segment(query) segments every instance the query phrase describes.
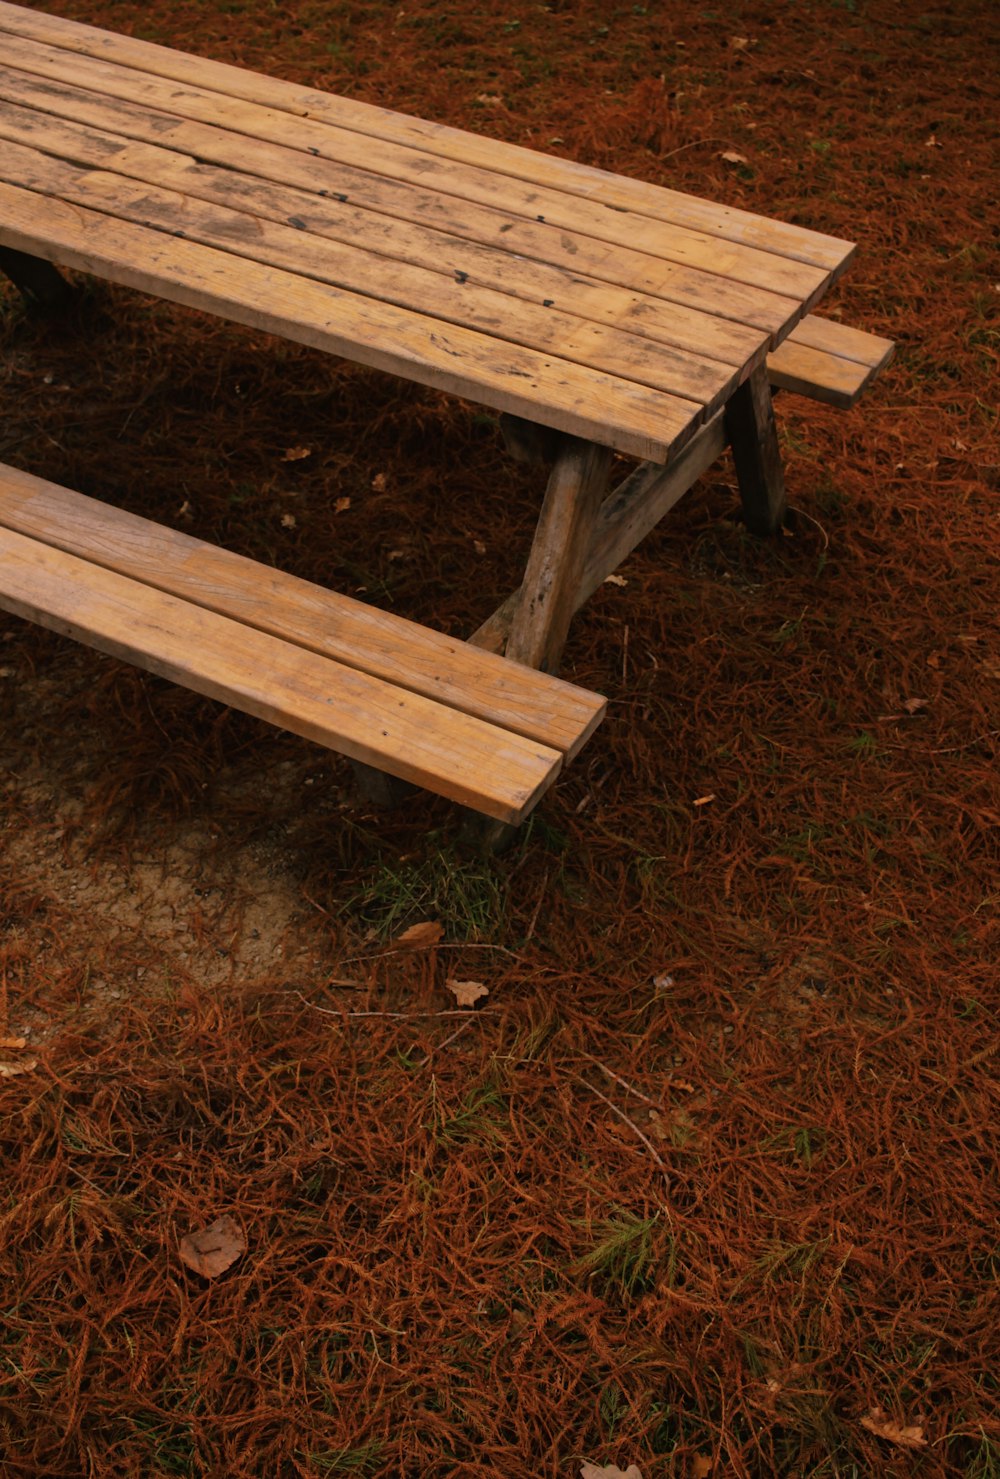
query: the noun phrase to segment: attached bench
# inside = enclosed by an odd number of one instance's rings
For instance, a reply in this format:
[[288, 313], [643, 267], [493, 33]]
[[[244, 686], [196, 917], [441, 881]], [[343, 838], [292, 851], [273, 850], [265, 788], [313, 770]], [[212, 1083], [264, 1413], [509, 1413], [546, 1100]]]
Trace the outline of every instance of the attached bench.
[[0, 463], [0, 607], [122, 659], [505, 823], [519, 824], [597, 727], [606, 709], [605, 699], [567, 683]]
[[891, 340], [812, 314], [804, 318], [767, 358], [768, 377], [772, 387], [787, 390], [846, 410], [854, 405], [873, 380], [892, 359], [895, 346]]

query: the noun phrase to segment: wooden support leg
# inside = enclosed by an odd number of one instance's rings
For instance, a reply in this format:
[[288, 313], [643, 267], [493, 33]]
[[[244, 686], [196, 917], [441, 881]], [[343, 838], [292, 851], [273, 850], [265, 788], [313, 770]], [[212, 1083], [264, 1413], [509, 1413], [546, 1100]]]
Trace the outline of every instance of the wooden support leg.
[[766, 365], [760, 365], [734, 393], [725, 409], [725, 430], [732, 449], [740, 489], [746, 526], [754, 533], [760, 535], [774, 534], [781, 526], [787, 513], [783, 471]]
[[10, 247], [0, 246], [0, 269], [16, 286], [29, 306], [52, 312], [58, 311], [68, 306], [73, 297], [73, 288], [51, 263]]
[[[549, 480], [520, 592], [516, 595], [506, 648], [507, 657], [545, 672], [556, 673], [578, 598], [585, 562], [593, 540], [596, 521], [609, 480], [612, 453], [605, 447], [568, 437], [563, 440]], [[470, 814], [464, 833], [483, 851], [500, 853], [510, 846], [519, 829]]]
[[550, 674], [557, 670], [568, 632], [596, 520], [609, 479], [611, 456], [610, 449], [573, 438], [566, 438], [552, 470], [508, 638], [506, 656]]

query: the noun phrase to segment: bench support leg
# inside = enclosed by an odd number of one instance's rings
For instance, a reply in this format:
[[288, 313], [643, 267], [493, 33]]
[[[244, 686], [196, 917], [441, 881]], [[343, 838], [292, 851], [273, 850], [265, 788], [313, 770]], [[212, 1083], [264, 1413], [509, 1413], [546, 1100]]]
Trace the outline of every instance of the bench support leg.
[[787, 507], [782, 463], [766, 366], [762, 365], [753, 371], [732, 396], [725, 409], [725, 430], [732, 449], [747, 528], [755, 534], [766, 535], [775, 533], [784, 521]]
[[0, 269], [16, 287], [29, 306], [49, 312], [58, 311], [68, 306], [74, 295], [73, 288], [51, 263], [13, 248], [0, 246]]

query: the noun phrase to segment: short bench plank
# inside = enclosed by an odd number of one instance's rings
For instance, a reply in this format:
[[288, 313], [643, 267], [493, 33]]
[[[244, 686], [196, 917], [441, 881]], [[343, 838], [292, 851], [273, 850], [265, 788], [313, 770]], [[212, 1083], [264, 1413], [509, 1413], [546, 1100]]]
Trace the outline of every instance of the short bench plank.
[[6, 64], [127, 101], [148, 104], [183, 118], [223, 126], [248, 137], [283, 144], [431, 190], [488, 205], [595, 240], [650, 252], [667, 260], [712, 272], [743, 284], [794, 297], [809, 306], [823, 294], [833, 278], [829, 270], [687, 227], [658, 221], [624, 209], [611, 210], [586, 198], [543, 186], [533, 186], [492, 170], [441, 159], [423, 150], [358, 133], [312, 118], [294, 117], [277, 109], [236, 98], [192, 84], [179, 84], [127, 66], [87, 57], [44, 44], [11, 36], [4, 39]]
[[78, 167], [39, 151], [8, 142], [0, 161], [0, 174], [18, 185], [140, 225], [155, 228], [384, 303], [409, 309], [590, 368], [716, 409], [739, 380], [735, 370], [714, 360], [660, 345], [653, 354], [647, 341], [614, 327], [587, 322], [555, 308], [526, 302], [406, 263], [396, 262], [353, 245], [324, 239], [290, 225], [263, 220], [252, 213], [214, 206], [161, 187], [137, 184], [110, 171]]
[[[768, 347], [763, 332], [703, 310], [586, 278], [577, 272], [405, 220], [380, 216], [379, 260], [413, 265], [443, 275], [452, 286], [459, 281], [470, 295], [484, 287], [545, 308], [549, 312], [610, 325], [630, 335], [697, 354], [733, 367], [755, 364]], [[190, 200], [232, 208], [267, 222], [307, 221], [310, 236], [353, 244], [372, 227], [370, 213], [328, 194], [278, 183], [228, 167], [208, 165], [185, 153], [123, 138], [114, 132], [116, 105], [101, 100], [109, 128], [101, 129], [66, 122], [33, 108], [22, 107], [0, 97], [0, 139], [35, 148], [93, 171], [109, 170], [124, 181], [147, 183], [178, 191]], [[23, 95], [23, 75], [0, 70], [0, 94], [10, 91], [13, 77]], [[302, 158], [286, 150], [293, 161]]]
[[[315, 197], [307, 218], [312, 230], [314, 219], [342, 238], [346, 222], [351, 228], [348, 240], [367, 240], [372, 250], [393, 254], [390, 228], [401, 223], [420, 224], [499, 251], [502, 260], [525, 259], [674, 304], [779, 336], [802, 315], [802, 304], [794, 298], [733, 282], [711, 272], [665, 260], [623, 245], [616, 247], [499, 210], [316, 156], [295, 147], [249, 139], [243, 134], [138, 105], [0, 66], [0, 94], [37, 110], [41, 119], [52, 114], [74, 125], [93, 126], [117, 137], [117, 150], [126, 149], [126, 140], [167, 147], [193, 168], [197, 160], [256, 179], [303, 188]], [[124, 155], [121, 172], [133, 174], [129, 154]], [[116, 168], [112, 157], [101, 162]]]
[[233, 66], [7, 4], [0, 4], [0, 29], [186, 83], [192, 83], [302, 117], [317, 117], [363, 134], [416, 147], [441, 157], [491, 170], [531, 183], [574, 193], [611, 208], [632, 211], [761, 248], [839, 273], [852, 258], [854, 247], [838, 239], [661, 187], [347, 98], [335, 96]]
[[606, 701], [598, 695], [296, 577], [0, 463], [0, 526], [293, 644], [558, 751], [572, 759], [605, 715]]
[[895, 346], [890, 340], [810, 315], [767, 358], [768, 378], [773, 386], [845, 409], [854, 405], [872, 380], [891, 360]]
[[288, 273], [7, 184], [0, 184], [0, 244], [245, 324], [453, 393], [659, 463], [693, 434], [704, 413], [700, 405], [509, 343], [501, 345], [494, 338]]

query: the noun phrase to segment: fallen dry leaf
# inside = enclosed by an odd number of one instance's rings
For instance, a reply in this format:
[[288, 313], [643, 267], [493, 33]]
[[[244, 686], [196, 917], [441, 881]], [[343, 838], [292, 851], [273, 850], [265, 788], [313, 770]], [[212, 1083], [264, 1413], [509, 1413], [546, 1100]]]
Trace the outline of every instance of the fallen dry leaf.
[[444, 932], [443, 927], [439, 922], [431, 921], [424, 921], [410, 927], [397, 937], [393, 944], [397, 947], [414, 950], [430, 948], [439, 944]]
[[305, 459], [312, 455], [312, 449], [304, 446], [294, 446], [286, 449], [280, 460], [287, 462], [292, 462]]
[[187, 1235], [180, 1239], [179, 1250], [181, 1258], [186, 1265], [205, 1278], [213, 1278], [223, 1273], [235, 1263], [246, 1250], [247, 1244], [242, 1230], [232, 1217], [225, 1215], [206, 1228]]
[[693, 806], [698, 807], [704, 806], [716, 800], [716, 793], [711, 793], [695, 799], [692, 803]]
[[888, 1417], [882, 1408], [875, 1407], [867, 1415], [861, 1418], [861, 1425], [874, 1434], [897, 1446], [908, 1449], [918, 1449], [927, 1445], [921, 1425], [901, 1426]]
[[8, 1078], [28, 1073], [34, 1070], [38, 1065], [38, 1060], [33, 1058], [27, 1058], [14, 1063], [8, 1063], [0, 1062], [0, 1078]]
[[744, 154], [730, 150], [721, 152], [718, 157], [726, 162], [734, 164], [745, 164], [749, 163], [748, 159]]
[[586, 1460], [582, 1466], [580, 1472], [581, 1479], [643, 1479], [642, 1473], [638, 1466], [631, 1464], [625, 1471], [613, 1464], [603, 1465], [595, 1465]]
[[731, 49], [735, 51], [745, 50], [750, 44], [750, 37], [735, 35], [729, 38], [729, 44]]
[[341, 513], [347, 510], [351, 507], [351, 499], [347, 495], [339, 498], [335, 501], [334, 510], [337, 514]]
[[375, 475], [372, 480], [370, 485], [373, 491], [378, 492], [384, 492], [386, 488], [386, 475], [380, 472]]
[[614, 574], [606, 576], [603, 583], [607, 584], [611, 584], [618, 587], [626, 587], [628, 584], [628, 579], [620, 575]]
[[904, 700], [903, 706], [909, 714], [913, 714], [927, 707], [929, 701], [925, 699], [915, 697]]
[[23, 1037], [0, 1037], [0, 1049], [23, 1049], [26, 1045], [26, 1039]]
[[695, 1455], [692, 1462], [692, 1479], [706, 1479], [711, 1474], [713, 1466], [713, 1461], [710, 1457], [703, 1455]]
[[482, 983], [475, 981], [462, 981], [449, 979], [446, 984], [448, 989], [452, 992], [459, 1006], [464, 1007], [471, 1007], [476, 1001], [485, 996], [489, 995], [489, 990]]
[[297, 522], [296, 518], [293, 514], [287, 513], [281, 517], [281, 526], [288, 529], [292, 529], [297, 526]]

